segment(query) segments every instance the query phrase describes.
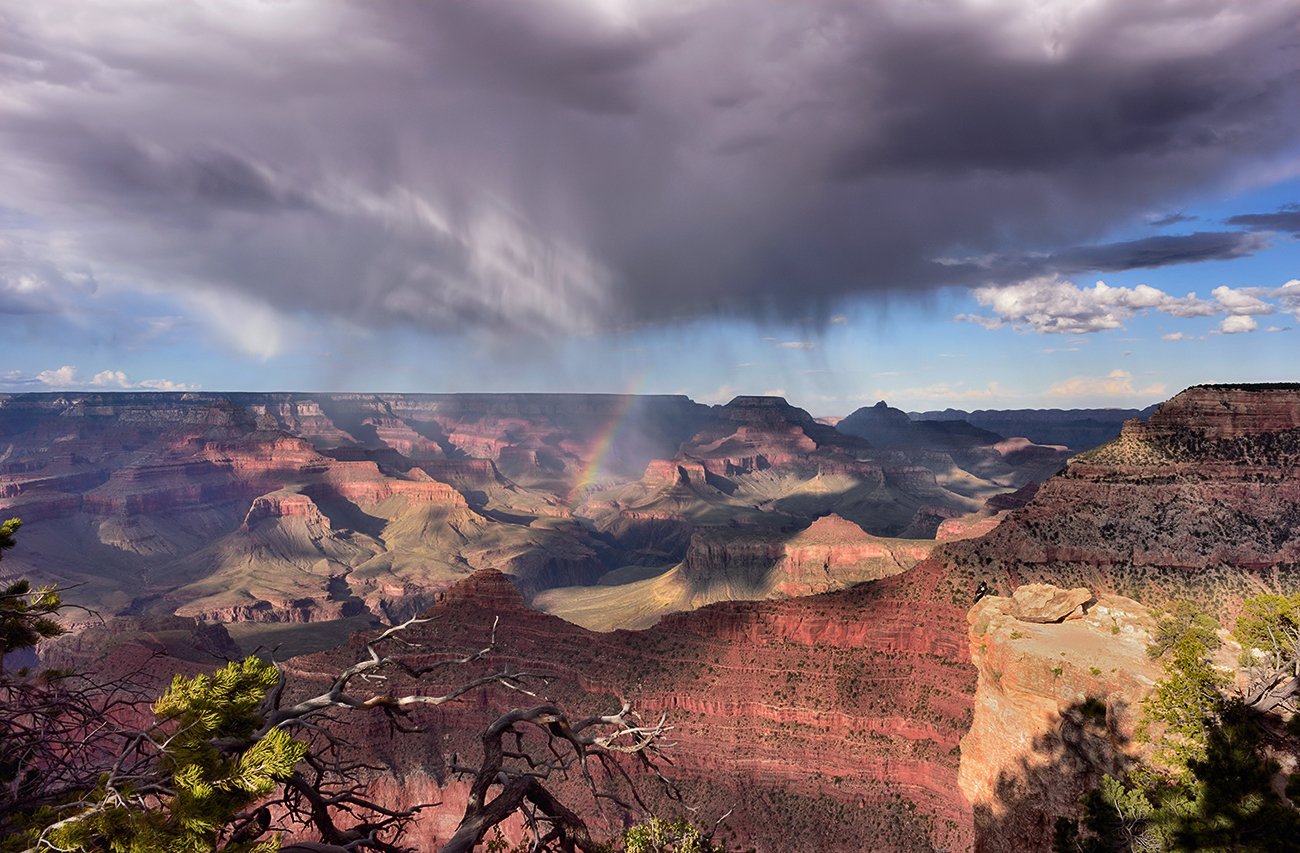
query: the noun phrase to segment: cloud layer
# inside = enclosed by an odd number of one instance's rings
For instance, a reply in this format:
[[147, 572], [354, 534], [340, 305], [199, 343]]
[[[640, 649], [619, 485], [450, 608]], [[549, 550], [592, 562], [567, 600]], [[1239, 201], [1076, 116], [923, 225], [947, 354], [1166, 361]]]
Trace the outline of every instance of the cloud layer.
[[46, 369], [30, 375], [17, 371], [0, 372], [0, 391], [25, 392], [36, 392], [60, 390], [101, 390], [108, 391], [131, 390], [164, 391], [186, 391], [197, 390], [198, 386], [165, 379], [130, 380], [126, 373], [120, 370], [101, 370], [88, 379], [82, 377], [77, 367], [72, 365], [64, 365], [58, 368]]
[[1104, 377], [1076, 376], [1051, 385], [1046, 393], [1048, 397], [1077, 400], [1084, 399], [1108, 400], [1137, 398], [1152, 400], [1160, 398], [1165, 392], [1165, 385], [1156, 383], [1141, 388], [1135, 387], [1132, 374], [1125, 370], [1117, 369], [1112, 371]]
[[[1164, 3], [973, 0], [934, 7], [901, 0], [754, 3], [741, 0], [374, 3], [233, 0], [214, 5], [79, 0], [75, 16], [49, 3], [7, 4], [0, 54], [0, 176], [8, 204], [49, 251], [35, 253], [0, 242], [0, 294], [8, 311], [59, 311], [68, 291], [108, 282], [219, 303], [228, 295], [282, 312], [324, 314], [362, 325], [408, 324], [436, 331], [583, 332], [713, 314], [823, 313], [847, 295], [955, 284], [978, 285], [1249, 254], [1266, 238], [1255, 232], [1293, 227], [1293, 211], [1238, 223], [1245, 231], [1209, 231], [1109, 244], [1095, 242], [1110, 229], [1286, 154], [1297, 137], [1293, 0]], [[1082, 323], [1109, 323], [1148, 297], [1135, 291], [1083, 315]], [[211, 316], [250, 352], [240, 319]]]
[[[1202, 300], [1193, 292], [1179, 298], [1146, 284], [1131, 288], [1110, 286], [1100, 280], [1091, 288], [1084, 288], [1058, 276], [1047, 276], [1005, 286], [977, 288], [974, 292], [975, 300], [990, 311], [991, 315], [960, 314], [956, 319], [995, 329], [1008, 325], [1016, 329], [1046, 334], [1080, 335], [1123, 328], [1125, 322], [1141, 312], [1157, 312], [1178, 318], [1225, 316], [1219, 327], [1220, 333], [1231, 334], [1254, 331], [1258, 325], [1253, 317], [1272, 314], [1278, 310], [1294, 312], [1300, 320], [1300, 281], [1292, 280], [1277, 289], [1217, 287], [1211, 292], [1212, 300]], [[1167, 340], [1186, 340], [1188, 335], [1176, 333], [1163, 336]], [[1277, 299], [1276, 304], [1264, 298]]]

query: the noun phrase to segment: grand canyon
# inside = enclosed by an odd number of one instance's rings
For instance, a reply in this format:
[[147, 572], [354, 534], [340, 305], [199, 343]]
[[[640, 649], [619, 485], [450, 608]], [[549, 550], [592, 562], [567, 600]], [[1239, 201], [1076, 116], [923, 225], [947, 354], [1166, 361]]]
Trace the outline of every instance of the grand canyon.
[[[1059, 414], [1054, 429], [1104, 418], [1113, 436], [1094, 447], [1050, 445], [875, 404], [829, 426], [777, 397], [741, 397], [711, 408], [680, 397], [504, 395], [92, 394], [13, 395], [0, 399], [0, 515], [22, 517], [21, 545], [4, 556], [4, 576], [57, 584], [82, 611], [44, 651], [52, 663], [120, 668], [146, 648], [185, 672], [243, 653], [272, 654], [295, 681], [310, 685], [349, 665], [384, 625], [420, 616], [408, 640], [426, 655], [481, 646], [495, 621], [497, 659], [552, 674], [546, 698], [593, 712], [614, 695], [672, 723], [674, 800], [643, 779], [645, 801], [664, 814], [687, 813], [744, 850], [1047, 850], [1057, 818], [1079, 818], [1086, 791], [1147, 748], [1132, 740], [1138, 709], [1161, 675], [1146, 653], [1158, 607], [1186, 597], [1229, 619], [1253, 591], [1295, 591], [1300, 495], [1291, 479], [1300, 442], [1300, 385], [1192, 387], [1153, 409]], [[488, 716], [516, 700], [495, 688], [473, 701], [425, 715], [418, 736], [367, 724], [368, 790], [393, 809], [431, 802], [406, 837], [433, 850], [454, 832], [467, 794], [450, 756], [472, 754]], [[602, 808], [591, 823], [612, 835], [627, 813]], [[1045, 414], [1006, 412], [1002, 421], [1040, 430]], [[1103, 709], [1091, 724], [1073, 710], [1086, 700]]]
[[1295, 0], [429, 0], [0, 0], [0, 853], [1300, 853], [1300, 9]]

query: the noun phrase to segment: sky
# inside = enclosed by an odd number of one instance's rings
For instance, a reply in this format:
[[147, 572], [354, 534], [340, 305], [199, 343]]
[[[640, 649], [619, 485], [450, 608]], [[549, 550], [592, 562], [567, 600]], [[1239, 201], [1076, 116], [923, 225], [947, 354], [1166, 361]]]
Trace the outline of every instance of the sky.
[[1300, 380], [1300, 10], [1292, 0], [800, 0], [353, 0], [70, 0], [0, 3], [0, 390], [594, 391], [685, 394], [712, 404], [742, 393], [779, 394], [818, 415], [842, 415], [882, 398], [903, 409], [1146, 406], [1197, 382]]

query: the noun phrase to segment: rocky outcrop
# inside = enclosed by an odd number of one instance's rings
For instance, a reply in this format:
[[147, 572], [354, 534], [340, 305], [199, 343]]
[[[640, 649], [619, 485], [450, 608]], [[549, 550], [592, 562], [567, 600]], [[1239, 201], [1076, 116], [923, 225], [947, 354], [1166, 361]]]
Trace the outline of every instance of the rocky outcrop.
[[1103, 774], [1120, 775], [1142, 747], [1133, 739], [1143, 701], [1162, 672], [1146, 652], [1154, 622], [1143, 605], [1120, 596], [1101, 595], [1079, 617], [1050, 623], [1022, 618], [1026, 600], [1062, 602], [1061, 607], [1091, 592], [1039, 586], [1030, 593], [1011, 598], [993, 596], [982, 599], [968, 614], [971, 659], [978, 671], [972, 725], [961, 741], [960, 789], [974, 810], [977, 852], [1050, 850], [1057, 817], [1079, 818], [1083, 794], [1093, 789]]
[[780, 533], [759, 531], [736, 531], [725, 529], [710, 529], [696, 532], [691, 538], [681, 569], [682, 576], [692, 589], [704, 591], [715, 585], [741, 589], [766, 590], [773, 567], [784, 555], [784, 545]]
[[1039, 623], [1053, 623], [1083, 616], [1089, 604], [1094, 602], [1091, 591], [1085, 588], [1064, 589], [1047, 584], [1024, 584], [1014, 591], [1008, 613], [1022, 622]]
[[305, 494], [289, 490], [278, 491], [257, 497], [253, 502], [244, 518], [242, 529], [247, 530], [266, 519], [285, 518], [301, 518], [311, 524], [329, 527], [329, 522], [312, 499]]
[[1158, 441], [1162, 436], [1178, 442], [1185, 434], [1194, 433], [1212, 439], [1227, 440], [1252, 437], [1272, 433], [1285, 433], [1300, 429], [1300, 384], [1285, 383], [1281, 384], [1228, 384], [1195, 386], [1182, 392], [1160, 406], [1147, 420], [1147, 433]]
[[818, 519], [807, 528], [784, 542], [784, 555], [776, 567], [777, 582], [773, 591], [783, 595], [794, 596], [826, 591], [865, 581], [879, 579], [907, 570], [930, 555], [933, 546], [931, 542], [887, 539], [870, 535], [857, 525], [833, 513]]
[[[809, 527], [792, 535], [786, 533], [713, 529], [695, 533], [680, 568], [683, 577], [695, 592], [705, 592], [716, 585], [733, 589], [735, 598], [796, 596], [828, 591], [902, 572], [929, 556], [932, 546], [930, 542], [887, 539], [868, 534], [858, 525], [833, 514], [814, 521]], [[753, 594], [740, 594], [741, 589]]]
[[647, 466], [642, 479], [647, 485], [668, 486], [681, 486], [693, 483], [708, 484], [708, 472], [703, 462], [692, 460], [667, 460], [661, 459], [651, 461]]

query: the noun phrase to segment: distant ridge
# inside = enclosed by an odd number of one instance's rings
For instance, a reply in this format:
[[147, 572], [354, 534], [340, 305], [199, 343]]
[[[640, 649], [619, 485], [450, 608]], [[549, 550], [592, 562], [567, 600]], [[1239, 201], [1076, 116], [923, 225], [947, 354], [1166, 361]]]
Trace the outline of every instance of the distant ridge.
[[965, 421], [971, 425], [1007, 436], [1022, 436], [1038, 444], [1063, 445], [1077, 452], [1097, 447], [1117, 437], [1125, 421], [1135, 418], [1145, 419], [1157, 409], [1158, 403], [1142, 409], [1122, 408], [981, 410], [969, 411], [951, 409], [907, 413], [914, 421]]
[[903, 411], [889, 406], [883, 399], [873, 406], [860, 408], [838, 422], [835, 428], [844, 433], [864, 438], [876, 447], [892, 449], [966, 449], [977, 446], [992, 445], [1003, 440], [1004, 436], [993, 431], [977, 427], [962, 419], [912, 419]]

